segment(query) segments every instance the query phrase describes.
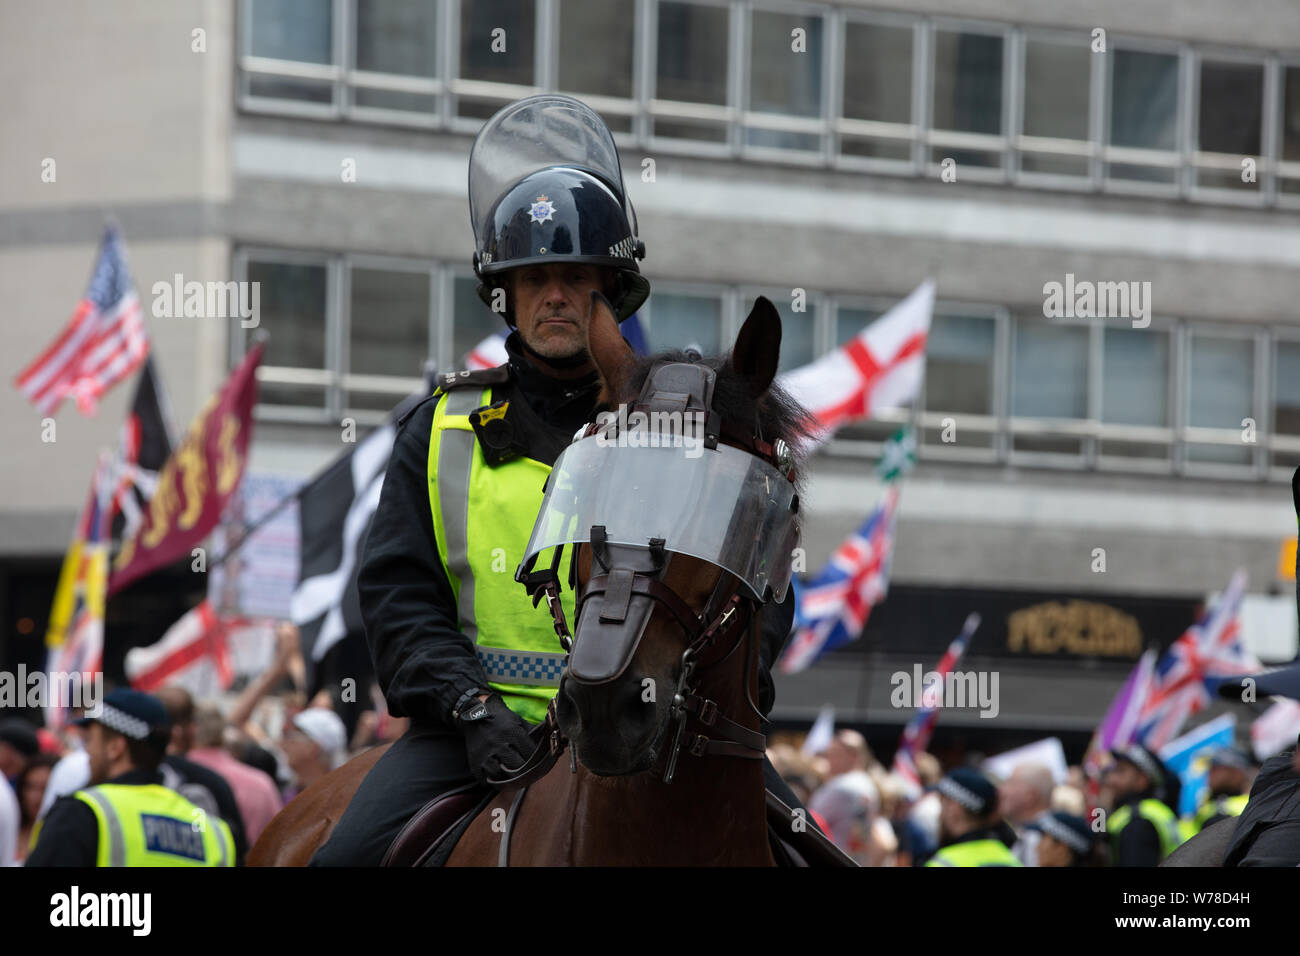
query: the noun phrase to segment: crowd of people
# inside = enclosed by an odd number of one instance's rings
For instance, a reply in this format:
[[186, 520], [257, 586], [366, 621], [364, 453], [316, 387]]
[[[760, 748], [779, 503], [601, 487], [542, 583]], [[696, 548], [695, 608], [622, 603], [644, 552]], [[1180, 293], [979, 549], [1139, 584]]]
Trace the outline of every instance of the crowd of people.
[[[265, 827], [288, 800], [357, 753], [401, 735], [406, 720], [388, 716], [379, 697], [375, 709], [361, 712], [350, 740], [329, 689], [309, 700], [301, 689], [303, 669], [297, 629], [285, 622], [278, 627], [272, 666], [227, 699], [196, 701], [184, 687], [163, 687], [151, 695], [120, 688], [108, 691], [99, 707], [80, 714], [55, 731], [15, 716], [0, 721], [0, 865], [94, 865], [105, 841], [94, 836], [103, 809], [88, 805], [84, 797], [93, 788], [102, 794], [157, 799], [156, 787], [169, 793], [162, 814], [193, 832], [212, 830], [218, 857], [228, 831], [230, 865], [240, 865]], [[220, 821], [226, 829], [195, 826], [195, 820]]]
[[920, 786], [880, 764], [859, 732], [841, 729], [822, 752], [807, 755], [795, 742], [775, 742], [768, 756], [825, 834], [862, 866], [1155, 866], [1195, 833], [1224, 817], [1241, 814], [1258, 768], [1245, 752], [1224, 747], [1211, 754], [1207, 795], [1193, 814], [1178, 816], [1179, 778], [1151, 751], [1137, 744], [1111, 752], [1109, 766], [1091, 792], [1081, 766], [1070, 766], [1067, 780], [1058, 781], [1049, 766], [1024, 762], [1000, 780], [969, 764], [944, 773], [934, 755], [923, 752], [915, 757]]
[[[308, 700], [301, 689], [304, 670], [297, 631], [291, 624], [279, 626], [272, 666], [224, 701], [197, 701], [182, 687], [165, 687], [150, 695], [124, 689], [111, 690], [95, 713], [83, 715], [55, 731], [13, 717], [0, 721], [0, 865], [103, 865], [110, 848], [112, 801], [155, 800], [153, 818], [171, 820], [177, 834], [152, 833], [149, 845], [119, 847], [130, 866], [133, 851], [141, 864], [158, 863], [169, 854], [240, 865], [270, 820], [299, 792], [355, 754], [403, 734], [406, 721], [388, 716], [377, 694], [374, 709], [361, 712], [350, 740], [330, 690]], [[1179, 780], [1154, 753], [1136, 745], [1113, 752], [1110, 767], [1091, 794], [1080, 766], [1070, 767], [1067, 781], [1058, 781], [1047, 766], [1024, 762], [1000, 780], [969, 764], [944, 772], [934, 755], [920, 752], [914, 761], [921, 782], [910, 782], [878, 762], [861, 733], [844, 729], [819, 753], [806, 755], [797, 738], [772, 742], [767, 756], [822, 831], [863, 866], [1155, 866], [1189, 836], [1221, 818], [1242, 813], [1257, 767], [1245, 753], [1228, 747], [1213, 753], [1207, 795], [1194, 813], [1178, 817]], [[91, 791], [110, 798], [102, 807], [86, 797]], [[221, 821], [213, 827], [194, 827], [195, 818]]]

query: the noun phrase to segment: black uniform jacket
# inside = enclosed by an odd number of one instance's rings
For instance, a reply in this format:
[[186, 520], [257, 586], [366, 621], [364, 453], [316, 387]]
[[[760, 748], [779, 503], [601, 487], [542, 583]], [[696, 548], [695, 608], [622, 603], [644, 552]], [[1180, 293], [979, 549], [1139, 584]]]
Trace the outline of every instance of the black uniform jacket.
[[1293, 769], [1295, 750], [1291, 749], [1265, 760], [1251, 788], [1248, 804], [1238, 819], [1233, 837], [1225, 852], [1224, 866], [1294, 867], [1300, 864], [1300, 774]]
[[[425, 725], [451, 726], [451, 710], [460, 696], [473, 687], [487, 688], [488, 680], [469, 639], [460, 631], [454, 593], [439, 559], [430, 509], [427, 472], [428, 448], [436, 397], [430, 396], [398, 420], [398, 431], [376, 511], [364, 546], [358, 581], [361, 612], [379, 683], [391, 713]], [[492, 399], [509, 399], [511, 416], [530, 423], [528, 428], [515, 428], [516, 438], [526, 456], [551, 466], [580, 426], [594, 420], [599, 383], [594, 373], [586, 378], [564, 380], [551, 377], [529, 363], [514, 332], [507, 340], [509, 381], [492, 385]], [[788, 637], [793, 617], [792, 593], [783, 604], [764, 609], [759, 704], [765, 715], [771, 708], [775, 693], [768, 669]], [[527, 403], [527, 409], [517, 410], [516, 403]]]
[[1125, 805], [1132, 805], [1132, 817], [1121, 833], [1114, 851], [1113, 865], [1123, 867], [1155, 867], [1160, 863], [1162, 856], [1160, 837], [1155, 824], [1138, 813], [1138, 804], [1143, 800], [1155, 797], [1154, 791], [1149, 790], [1122, 800], [1116, 810]]

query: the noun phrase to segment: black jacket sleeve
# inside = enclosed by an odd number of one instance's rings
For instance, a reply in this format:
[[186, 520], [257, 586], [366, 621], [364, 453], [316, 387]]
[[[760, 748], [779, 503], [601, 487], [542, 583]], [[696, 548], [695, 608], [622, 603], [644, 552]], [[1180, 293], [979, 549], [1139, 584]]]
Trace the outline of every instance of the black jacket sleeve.
[[93, 867], [97, 865], [98, 825], [93, 811], [81, 801], [72, 797], [62, 797], [54, 802], [43, 821], [37, 842], [25, 861], [25, 867]]
[[1116, 865], [1123, 867], [1155, 867], [1161, 862], [1161, 847], [1158, 833], [1155, 826], [1151, 821], [1135, 815], [1120, 835]]
[[427, 473], [428, 444], [435, 403], [433, 397], [420, 404], [400, 428], [386, 472], [380, 498], [369, 529], [358, 574], [358, 590], [365, 631], [381, 689], [391, 714], [423, 723], [451, 726], [451, 711], [460, 695], [472, 687], [487, 687], [488, 679], [468, 637], [460, 631], [454, 592], [439, 559], [430, 506]]

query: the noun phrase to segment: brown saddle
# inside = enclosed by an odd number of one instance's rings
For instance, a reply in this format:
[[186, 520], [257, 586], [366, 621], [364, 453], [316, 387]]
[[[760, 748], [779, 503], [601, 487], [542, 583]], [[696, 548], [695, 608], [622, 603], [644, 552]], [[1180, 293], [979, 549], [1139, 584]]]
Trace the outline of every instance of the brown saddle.
[[[382, 866], [405, 867], [439, 866], [449, 857], [455, 843], [472, 821], [497, 794], [494, 788], [475, 783], [458, 788], [430, 801], [402, 828], [385, 855]], [[857, 863], [832, 842], [802, 813], [798, 813], [769, 791], [766, 795], [769, 836], [778, 865], [790, 867], [856, 867]], [[504, 862], [516, 807], [525, 790], [517, 794], [503, 837], [501, 862]]]

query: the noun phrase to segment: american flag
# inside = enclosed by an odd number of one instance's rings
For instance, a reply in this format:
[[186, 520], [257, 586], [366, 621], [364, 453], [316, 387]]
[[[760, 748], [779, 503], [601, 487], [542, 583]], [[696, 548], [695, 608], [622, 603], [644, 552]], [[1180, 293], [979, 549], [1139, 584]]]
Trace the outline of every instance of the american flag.
[[980, 615], [972, 612], [967, 618], [961, 632], [951, 643], [934, 671], [940, 679], [923, 689], [922, 704], [905, 727], [894, 760], [892, 769], [903, 781], [911, 799], [920, 794], [921, 782], [915, 763], [915, 755], [927, 747], [941, 707], [944, 682], [965, 653], [971, 637], [980, 624]]
[[889, 483], [880, 502], [861, 527], [841, 544], [825, 568], [813, 579], [800, 588], [795, 634], [781, 661], [781, 672], [792, 673], [802, 670], [827, 651], [857, 639], [864, 627], [871, 608], [886, 596], [894, 536], [895, 515], [899, 493], [897, 484]]
[[1150, 749], [1157, 750], [1174, 738], [1188, 718], [1203, 709], [1211, 700], [1206, 684], [1207, 678], [1239, 674], [1259, 669], [1261, 665], [1245, 647], [1240, 628], [1239, 618], [1246, 580], [1245, 570], [1238, 570], [1227, 589], [1178, 640], [1174, 642], [1156, 664], [1149, 691], [1138, 719], [1137, 739]]
[[98, 398], [140, 366], [150, 348], [140, 303], [129, 274], [120, 232], [111, 225], [105, 232], [89, 287], [71, 320], [47, 350], [21, 372], [14, 384], [45, 416], [55, 413], [66, 397], [73, 397], [82, 415], [95, 415]]

